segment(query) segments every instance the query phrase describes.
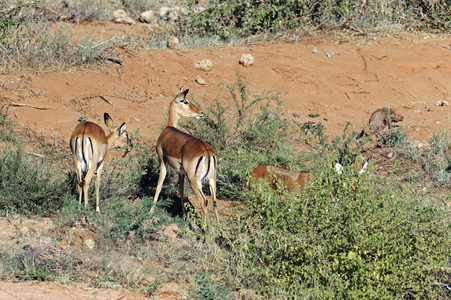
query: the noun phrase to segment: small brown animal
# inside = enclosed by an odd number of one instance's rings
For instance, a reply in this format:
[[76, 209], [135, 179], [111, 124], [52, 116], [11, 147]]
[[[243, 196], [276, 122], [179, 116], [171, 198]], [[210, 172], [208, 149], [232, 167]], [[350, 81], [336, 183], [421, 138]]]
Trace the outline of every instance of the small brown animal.
[[281, 181], [286, 187], [286, 189], [293, 193], [297, 189], [304, 190], [305, 186], [306, 178], [313, 179], [315, 178], [314, 174], [306, 171], [299, 172], [295, 172], [285, 168], [269, 164], [266, 164], [257, 166], [250, 174], [251, 178], [249, 184], [249, 188], [251, 188], [251, 185], [258, 183], [259, 179], [262, 178], [269, 183], [270, 188], [277, 191], [277, 182]]
[[404, 116], [397, 114], [393, 108], [384, 107], [373, 112], [369, 120], [369, 122], [363, 125], [362, 130], [358, 138], [360, 138], [371, 133], [375, 133], [380, 135], [384, 129], [389, 127], [391, 123], [399, 122], [404, 120]]

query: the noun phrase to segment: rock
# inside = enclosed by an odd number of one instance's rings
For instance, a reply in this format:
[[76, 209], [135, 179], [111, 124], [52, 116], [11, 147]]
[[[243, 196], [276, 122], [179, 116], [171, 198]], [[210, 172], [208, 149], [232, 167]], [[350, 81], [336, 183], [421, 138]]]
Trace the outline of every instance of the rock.
[[152, 24], [158, 24], [159, 22], [159, 14], [156, 12], [152, 10], [150, 10], [148, 11], [142, 12], [140, 15], [141, 19], [147, 23]]
[[213, 66], [212, 62], [210, 60], [206, 59], [200, 61], [195, 64], [195, 68], [204, 71], [210, 71]]
[[90, 249], [93, 249], [95, 246], [95, 242], [91, 239], [87, 239], [84, 241], [84, 245]]
[[204, 7], [194, 7], [193, 10], [192, 10], [195, 15], [197, 15], [201, 13], [206, 10]]
[[169, 37], [167, 41], [167, 47], [170, 49], [177, 49], [179, 46], [179, 39], [177, 37], [173, 36], [169, 36]]
[[449, 103], [448, 102], [444, 100], [439, 100], [441, 101], [436, 102], [435, 106], [449, 106]]
[[125, 11], [123, 10], [117, 10], [113, 11], [113, 21], [117, 22], [116, 21], [116, 20], [124, 18], [127, 16]]
[[180, 21], [181, 7], [175, 6], [171, 8], [170, 8], [168, 16], [168, 22], [175, 22]]
[[136, 24], [136, 22], [134, 20], [127, 16], [126, 12], [123, 10], [115, 10], [113, 13], [113, 21], [117, 23], [129, 24], [132, 25]]
[[250, 54], [242, 54], [242, 55], [239, 62], [242, 65], [246, 67], [249, 66], [253, 65], [254, 61], [254, 57]]
[[414, 139], [411, 143], [412, 147], [415, 148], [423, 150], [430, 149], [430, 144], [427, 142], [415, 140]]
[[206, 83], [204, 79], [202, 79], [198, 74], [195, 80], [198, 84], [203, 85], [207, 84]]
[[166, 21], [170, 18], [169, 17], [170, 8], [166, 6], [162, 6], [159, 10], [158, 15], [159, 13], [160, 18], [165, 21]]

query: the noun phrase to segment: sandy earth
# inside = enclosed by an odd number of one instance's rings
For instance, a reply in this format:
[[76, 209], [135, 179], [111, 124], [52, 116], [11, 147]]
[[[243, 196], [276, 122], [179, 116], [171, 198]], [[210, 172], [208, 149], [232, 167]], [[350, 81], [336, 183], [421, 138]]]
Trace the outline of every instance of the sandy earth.
[[[123, 66], [113, 63], [99, 69], [58, 73], [32, 71], [13, 71], [0, 74], [0, 103], [12, 103], [9, 113], [15, 122], [29, 128], [50, 139], [61, 142], [69, 153], [68, 139], [80, 116], [86, 115], [90, 120], [100, 122], [104, 112], [108, 112], [117, 123], [126, 122], [128, 131], [138, 130], [147, 142], [154, 143], [160, 131], [165, 124], [169, 102], [181, 86], [191, 89], [189, 95], [197, 100], [205, 99], [208, 103], [219, 94], [224, 85], [235, 81], [237, 71], [244, 76], [253, 92], [270, 91], [280, 91], [287, 113], [299, 113], [301, 122], [311, 120], [307, 115], [319, 113], [320, 117], [314, 120], [325, 124], [329, 134], [339, 134], [348, 120], [358, 132], [374, 110], [386, 106], [394, 108], [405, 117], [403, 125], [414, 139], [425, 140], [437, 129], [450, 125], [448, 120], [449, 106], [435, 106], [438, 101], [451, 101], [451, 40], [448, 36], [410, 33], [388, 33], [376, 38], [354, 36], [349, 33], [336, 33], [326, 36], [300, 37], [297, 41], [261, 42], [247, 46], [226, 46], [146, 52], [133, 51], [125, 47], [119, 48], [115, 54], [124, 60]], [[94, 289], [78, 283], [65, 286], [54, 283], [0, 282], [0, 299], [141, 299], [145, 297], [137, 292]], [[80, 35], [90, 32], [105, 39], [122, 32], [145, 35], [148, 29], [140, 25], [132, 27], [104, 22], [96, 25], [78, 25], [72, 29]], [[252, 67], [242, 67], [238, 62], [242, 53], [251, 53], [256, 60]], [[203, 59], [210, 59], [214, 66], [210, 72], [195, 70], [194, 64]], [[198, 74], [207, 82], [203, 86], [194, 81]], [[176, 299], [178, 294], [162, 296], [157, 299]], [[229, 94], [223, 93], [220, 101], [230, 101]]]

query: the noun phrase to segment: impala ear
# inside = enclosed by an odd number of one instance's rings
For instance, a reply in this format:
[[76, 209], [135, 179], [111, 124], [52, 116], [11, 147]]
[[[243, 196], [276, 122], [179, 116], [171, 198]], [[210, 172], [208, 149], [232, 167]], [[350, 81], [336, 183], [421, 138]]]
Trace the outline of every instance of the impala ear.
[[121, 135], [125, 132], [126, 128], [126, 124], [125, 122], [120, 126], [119, 131], [119, 135]]
[[187, 89], [183, 91], [182, 92], [183, 88], [182, 86], [181, 91], [175, 98], [174, 101], [175, 103], [179, 103], [185, 100], [186, 96], [187, 92], [188, 94], [189, 89]]
[[104, 121], [108, 129], [111, 131], [113, 127], [113, 121], [111, 117], [110, 117], [108, 113], [104, 113]]
[[367, 169], [368, 165], [368, 160], [366, 160], [363, 164], [361, 170], [359, 171], [359, 175], [363, 174]]

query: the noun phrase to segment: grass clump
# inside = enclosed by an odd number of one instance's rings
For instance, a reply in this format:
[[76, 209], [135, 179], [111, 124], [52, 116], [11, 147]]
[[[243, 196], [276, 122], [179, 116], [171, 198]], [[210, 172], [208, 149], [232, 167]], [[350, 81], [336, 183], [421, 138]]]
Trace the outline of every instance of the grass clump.
[[13, 33], [3, 40], [0, 53], [0, 69], [44, 69], [61, 70], [71, 68], [85, 68], [93, 66], [98, 66], [103, 63], [105, 58], [108, 54], [110, 44], [95, 41], [88, 36], [80, 41], [76, 42], [72, 34], [67, 28], [54, 26], [47, 22], [43, 21], [32, 22], [28, 22], [15, 29]]
[[30, 280], [47, 281], [57, 281], [63, 284], [68, 284], [70, 280], [74, 280], [77, 276], [78, 272], [78, 266], [82, 263], [71, 254], [55, 247], [37, 247], [27, 244], [18, 249], [8, 252], [5, 251], [1, 257], [2, 266], [1, 275], [3, 278], [14, 277], [20, 280], [26, 281]]
[[8, 212], [15, 212], [25, 214], [35, 214], [37, 213], [47, 215], [55, 213], [60, 209], [72, 198], [68, 182], [64, 180], [65, 177], [61, 171], [55, 169], [51, 162], [30, 156], [26, 153], [24, 142], [17, 138], [17, 142], [10, 142], [7, 147], [2, 148], [0, 152], [0, 210], [4, 215]]

